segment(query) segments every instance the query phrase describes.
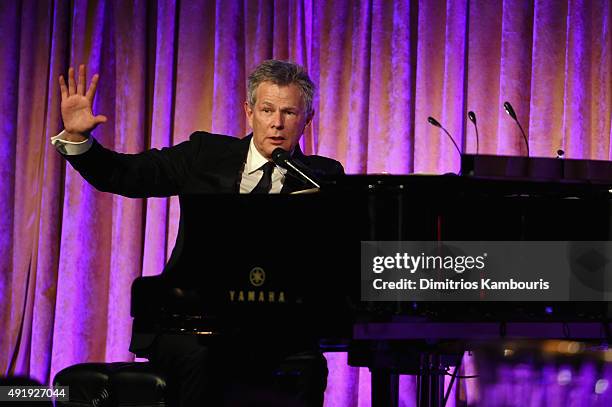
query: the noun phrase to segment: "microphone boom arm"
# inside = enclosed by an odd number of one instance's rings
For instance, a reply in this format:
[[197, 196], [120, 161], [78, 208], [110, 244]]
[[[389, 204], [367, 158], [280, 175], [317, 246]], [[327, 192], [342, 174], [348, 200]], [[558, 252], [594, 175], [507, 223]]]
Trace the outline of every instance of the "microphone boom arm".
[[460, 149], [455, 141], [448, 131], [443, 127], [440, 127], [448, 136], [454, 145], [459, 154], [462, 155], [462, 153]]
[[283, 163], [288, 167], [289, 167], [294, 171], [307, 180], [317, 188], [321, 188], [320, 184], [318, 183], [310, 177], [303, 172], [289, 160], [288, 160]]
[[[291, 175], [304, 181], [305, 180], [317, 188], [321, 189], [320, 183], [316, 181], [314, 175], [308, 175], [305, 173], [309, 172], [306, 167], [298, 161], [293, 162], [289, 153], [282, 148], [278, 146], [272, 153], [272, 159], [275, 164], [288, 170]], [[305, 167], [304, 170], [299, 168], [300, 165]]]

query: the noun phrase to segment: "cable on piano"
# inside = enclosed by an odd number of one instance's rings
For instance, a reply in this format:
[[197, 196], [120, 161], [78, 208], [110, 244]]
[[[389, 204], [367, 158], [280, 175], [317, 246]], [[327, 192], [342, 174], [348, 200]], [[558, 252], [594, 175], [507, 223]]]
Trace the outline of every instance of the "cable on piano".
[[[451, 379], [448, 386], [446, 393], [445, 393], [442, 406], [446, 406], [446, 404], [450, 396], [451, 391], [453, 387], [455, 379], [457, 378], [457, 373], [459, 370], [461, 366], [463, 357], [462, 353], [458, 358], [453, 374], [451, 375]], [[445, 375], [448, 375], [448, 373], [445, 373]], [[447, 372], [448, 372], [448, 368], [447, 367]]]
[[570, 339], [570, 330], [569, 326], [567, 322], [563, 322], [562, 326], [563, 334], [566, 339]]
[[500, 323], [500, 328], [499, 333], [500, 331], [500, 337], [504, 338], [506, 335], [507, 328], [506, 323], [507, 322], [503, 321], [501, 322]]
[[479, 378], [481, 375], [457, 375], [457, 371], [458, 372], [462, 363], [462, 358], [463, 360], [464, 352], [458, 359], [457, 364], [453, 373], [452, 374], [448, 373], [448, 367], [443, 375], [451, 376], [451, 380], [446, 391], [443, 402], [442, 406], [445, 406], [450, 396], [450, 393], [453, 387], [454, 381], [456, 379], [470, 379]]
[[[480, 376], [479, 374], [473, 375], [458, 375], [456, 374], [458, 371], [462, 363], [463, 356], [464, 354], [460, 355], [462, 356], [459, 356], [456, 368], [452, 374], [448, 373], [449, 367], [446, 368], [445, 371], [444, 375], [460, 379], [470, 379], [479, 378]], [[450, 383], [449, 388], [452, 388], [452, 378]]]
[[[456, 377], [459, 379], [473, 379], [478, 378], [481, 376], [479, 375], [457, 375]], [[453, 374], [447, 373], [446, 376], [453, 376]]]
[[608, 349], [608, 345], [609, 345], [612, 339], [612, 332], [611, 334], [609, 323], [604, 319], [602, 322], [602, 324], [604, 339], [602, 346], [604, 349]]

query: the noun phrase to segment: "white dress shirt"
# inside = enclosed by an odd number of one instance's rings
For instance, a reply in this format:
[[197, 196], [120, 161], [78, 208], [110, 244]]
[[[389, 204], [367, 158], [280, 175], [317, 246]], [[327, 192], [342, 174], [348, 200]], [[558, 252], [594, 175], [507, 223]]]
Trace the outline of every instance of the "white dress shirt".
[[[240, 193], [250, 193], [255, 187], [261, 179], [263, 175], [262, 167], [266, 164], [268, 160], [264, 158], [254, 145], [253, 139], [250, 140], [249, 150], [242, 175], [240, 186]], [[275, 166], [272, 176], [272, 185], [270, 193], [280, 193], [284, 183], [286, 170], [278, 166]]]

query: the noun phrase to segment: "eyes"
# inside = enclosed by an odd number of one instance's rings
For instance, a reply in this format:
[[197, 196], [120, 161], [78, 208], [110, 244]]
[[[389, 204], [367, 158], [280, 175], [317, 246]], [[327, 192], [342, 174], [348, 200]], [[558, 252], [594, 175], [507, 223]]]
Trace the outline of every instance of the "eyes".
[[[297, 116], [297, 112], [293, 110], [281, 110], [281, 113], [288, 116]], [[266, 114], [271, 114], [275, 112], [275, 110], [269, 107], [264, 107], [260, 110]]]

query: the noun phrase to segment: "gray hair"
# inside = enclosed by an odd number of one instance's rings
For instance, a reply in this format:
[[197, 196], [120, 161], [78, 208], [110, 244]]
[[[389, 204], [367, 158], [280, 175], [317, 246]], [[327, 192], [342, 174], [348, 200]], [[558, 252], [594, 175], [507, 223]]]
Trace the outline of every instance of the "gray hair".
[[259, 85], [264, 82], [270, 82], [279, 86], [287, 86], [294, 83], [300, 89], [307, 114], [311, 114], [313, 110], [313, 97], [315, 86], [303, 66], [288, 61], [270, 60], [266, 60], [259, 65], [248, 77], [248, 102], [252, 109], [256, 103], [256, 91]]

